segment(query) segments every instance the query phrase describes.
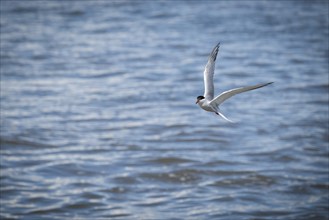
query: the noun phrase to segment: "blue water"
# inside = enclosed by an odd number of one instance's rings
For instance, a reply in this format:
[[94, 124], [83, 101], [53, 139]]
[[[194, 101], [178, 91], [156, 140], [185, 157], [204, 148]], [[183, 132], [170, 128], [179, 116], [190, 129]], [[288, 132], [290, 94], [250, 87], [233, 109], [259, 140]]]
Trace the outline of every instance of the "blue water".
[[[329, 219], [329, 148], [328, 101], [329, 97], [328, 66], [328, 1], [71, 1], [1, 1], [1, 141], [0, 170], [1, 202], [0, 219], [289, 219]], [[274, 81], [272, 85], [236, 96], [224, 103], [221, 109], [226, 116], [237, 123], [231, 124], [195, 105], [196, 96], [203, 94], [203, 70], [211, 49], [220, 41], [221, 45], [216, 65], [215, 78], [215, 94], [232, 88]]]

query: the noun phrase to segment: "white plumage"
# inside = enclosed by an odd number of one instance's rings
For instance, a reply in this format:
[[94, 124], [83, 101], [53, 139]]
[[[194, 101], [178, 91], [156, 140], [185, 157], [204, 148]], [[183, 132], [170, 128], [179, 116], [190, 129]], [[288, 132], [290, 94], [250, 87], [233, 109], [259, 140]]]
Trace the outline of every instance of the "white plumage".
[[268, 85], [274, 82], [272, 82], [261, 84], [256, 84], [258, 85], [244, 87], [232, 89], [224, 92], [214, 98], [214, 88], [213, 79], [215, 67], [215, 63], [217, 56], [219, 48], [220, 43], [218, 43], [214, 48], [211, 53], [209, 57], [208, 61], [205, 67], [204, 74], [204, 83], [205, 89], [204, 96], [198, 96], [197, 99], [196, 103], [203, 109], [210, 112], [213, 112], [230, 122], [232, 122], [232, 121], [228, 119], [219, 111], [219, 107], [224, 101], [237, 94], [245, 92], [263, 87]]

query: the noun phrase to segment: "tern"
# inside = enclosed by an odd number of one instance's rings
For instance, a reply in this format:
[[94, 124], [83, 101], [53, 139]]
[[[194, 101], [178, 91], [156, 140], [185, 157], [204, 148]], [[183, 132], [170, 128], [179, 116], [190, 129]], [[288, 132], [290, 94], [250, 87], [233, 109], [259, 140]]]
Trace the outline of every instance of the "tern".
[[219, 107], [222, 103], [231, 97], [237, 94], [245, 92], [263, 87], [273, 83], [273, 82], [258, 84], [253, 86], [249, 86], [237, 88], [226, 91], [214, 98], [214, 86], [213, 79], [215, 67], [215, 63], [219, 49], [220, 43], [218, 43], [213, 49], [209, 56], [208, 61], [205, 67], [204, 74], [204, 84], [205, 90], [203, 96], [198, 96], [196, 102], [202, 109], [206, 111], [213, 112], [229, 122], [234, 123], [226, 117], [220, 112]]

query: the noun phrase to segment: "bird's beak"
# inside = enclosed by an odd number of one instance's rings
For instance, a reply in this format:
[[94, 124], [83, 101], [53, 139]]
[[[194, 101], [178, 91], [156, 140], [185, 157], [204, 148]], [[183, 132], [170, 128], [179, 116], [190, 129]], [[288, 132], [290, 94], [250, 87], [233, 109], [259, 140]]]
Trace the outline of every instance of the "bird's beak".
[[199, 104], [198, 103], [200, 100], [198, 98], [195, 104]]

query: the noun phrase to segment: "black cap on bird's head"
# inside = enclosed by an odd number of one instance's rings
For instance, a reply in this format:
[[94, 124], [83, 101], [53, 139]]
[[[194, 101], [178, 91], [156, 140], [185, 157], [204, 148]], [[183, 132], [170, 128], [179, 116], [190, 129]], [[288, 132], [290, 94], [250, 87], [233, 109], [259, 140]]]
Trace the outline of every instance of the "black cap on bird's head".
[[196, 104], [201, 100], [205, 98], [204, 96], [198, 96], [196, 102]]

